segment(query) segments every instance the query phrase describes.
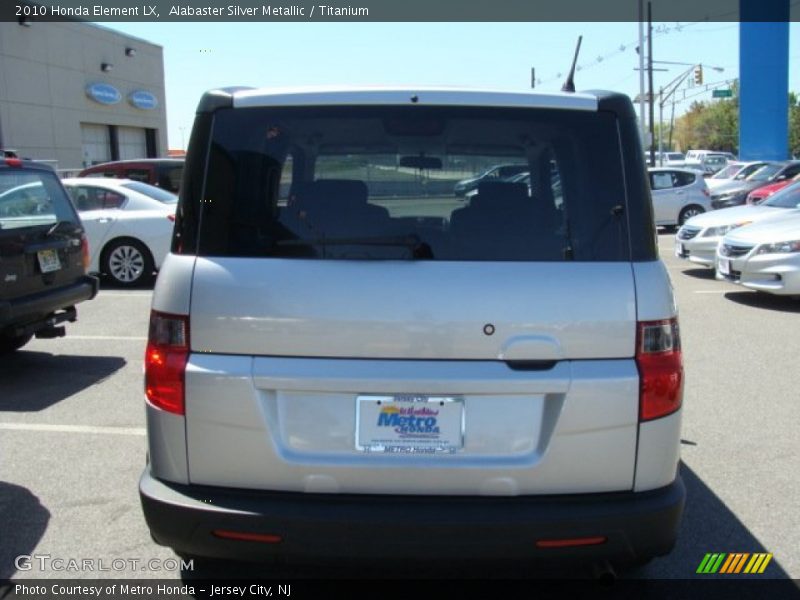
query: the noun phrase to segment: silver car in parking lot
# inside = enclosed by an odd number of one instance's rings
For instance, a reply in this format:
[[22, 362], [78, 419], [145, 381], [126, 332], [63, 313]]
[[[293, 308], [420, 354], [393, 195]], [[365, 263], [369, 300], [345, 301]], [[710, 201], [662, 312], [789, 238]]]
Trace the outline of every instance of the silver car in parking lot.
[[788, 217], [800, 211], [800, 183], [795, 183], [776, 193], [762, 204], [738, 206], [714, 211], [694, 217], [686, 222], [678, 231], [675, 238], [675, 256], [709, 268], [714, 268], [719, 244], [723, 236], [737, 228], [767, 219]]
[[686, 168], [672, 168], [665, 167], [649, 169], [650, 184], [656, 225], [672, 227], [681, 225], [694, 216], [711, 210], [710, 195], [705, 180], [699, 172]]
[[750, 225], [737, 230], [725, 236], [719, 246], [717, 255], [716, 274], [717, 278], [734, 282], [751, 289], [778, 295], [800, 295], [800, 213], [796, 213], [785, 218], [764, 220], [757, 224]]

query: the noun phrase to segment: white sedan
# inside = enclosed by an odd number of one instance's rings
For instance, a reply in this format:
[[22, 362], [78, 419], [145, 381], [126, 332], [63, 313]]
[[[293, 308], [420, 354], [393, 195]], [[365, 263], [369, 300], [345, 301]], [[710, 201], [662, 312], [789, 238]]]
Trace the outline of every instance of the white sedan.
[[780, 219], [800, 213], [800, 183], [795, 183], [777, 192], [762, 204], [737, 206], [713, 211], [690, 218], [678, 231], [675, 240], [675, 255], [691, 262], [714, 268], [718, 245], [723, 236], [734, 229], [766, 219]]
[[717, 256], [716, 275], [718, 279], [724, 279], [755, 290], [780, 295], [800, 295], [800, 213], [781, 219], [770, 219], [738, 229], [725, 236], [719, 246]]
[[88, 239], [90, 250], [90, 272], [103, 273], [118, 285], [126, 287], [147, 283], [159, 268], [170, 247], [177, 200], [177, 196], [162, 189], [138, 181], [119, 179], [81, 178], [69, 178], [62, 181], [78, 209]]

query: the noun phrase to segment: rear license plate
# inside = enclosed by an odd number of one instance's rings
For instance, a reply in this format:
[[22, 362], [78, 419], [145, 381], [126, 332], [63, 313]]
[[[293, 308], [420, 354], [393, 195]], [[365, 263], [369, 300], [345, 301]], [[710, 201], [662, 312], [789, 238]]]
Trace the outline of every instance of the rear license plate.
[[464, 400], [460, 397], [427, 396], [421, 395], [393, 395], [379, 396], [363, 395], [357, 397], [356, 422], [356, 449], [363, 452], [392, 453], [454, 453], [463, 447], [464, 433]]
[[719, 259], [718, 264], [718, 270], [720, 274], [725, 275], [730, 275], [730, 261], [726, 259]]
[[52, 249], [38, 251], [37, 254], [38, 262], [42, 273], [46, 273], [59, 270], [62, 267], [56, 250]]

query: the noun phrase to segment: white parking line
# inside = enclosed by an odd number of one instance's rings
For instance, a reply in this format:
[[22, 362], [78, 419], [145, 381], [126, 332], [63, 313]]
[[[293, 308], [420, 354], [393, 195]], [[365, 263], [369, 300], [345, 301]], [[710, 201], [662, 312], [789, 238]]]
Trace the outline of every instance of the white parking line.
[[118, 435], [145, 436], [146, 432], [145, 428], [131, 427], [104, 427], [100, 426], [66, 425], [43, 424], [27, 423], [4, 423], [0, 422], [0, 430], [69, 433], [105, 434]]
[[731, 289], [722, 289], [720, 290], [705, 290], [693, 291], [693, 293], [698, 294], [722, 294], [727, 293], [731, 291]]
[[104, 291], [100, 291], [98, 295], [101, 296], [110, 296], [133, 297], [148, 297], [152, 296], [153, 292], [151, 291], [136, 291], [126, 292]]

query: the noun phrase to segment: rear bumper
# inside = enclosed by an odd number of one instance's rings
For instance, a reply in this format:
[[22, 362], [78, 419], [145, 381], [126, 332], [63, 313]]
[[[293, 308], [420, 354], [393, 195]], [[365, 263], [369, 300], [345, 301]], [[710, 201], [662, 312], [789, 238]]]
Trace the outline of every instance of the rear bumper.
[[73, 306], [82, 301], [91, 299], [95, 297], [99, 288], [99, 280], [95, 277], [86, 275], [82, 277], [73, 284], [10, 300], [0, 300], [0, 331], [9, 330], [16, 335], [26, 332], [34, 333], [38, 330], [46, 328], [64, 320], [53, 313]]
[[[267, 492], [172, 484], [155, 479], [147, 467], [140, 481], [140, 496], [146, 521], [155, 540], [183, 554], [243, 560], [264, 560], [276, 557], [287, 560], [420, 558], [427, 559], [529, 560], [533, 559], [632, 560], [667, 554], [674, 546], [685, 501], [685, 488], [680, 477], [666, 487], [646, 492], [530, 497], [463, 497], [352, 495]], [[216, 529], [281, 536], [279, 544], [222, 539], [212, 534]], [[606, 543], [576, 547], [537, 548], [537, 540], [592, 537], [607, 537]]]

